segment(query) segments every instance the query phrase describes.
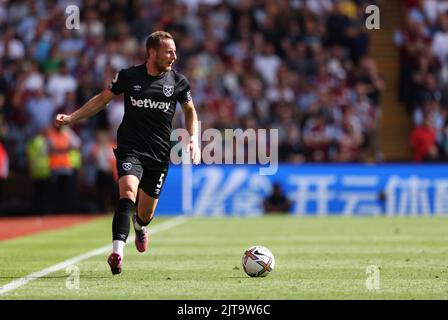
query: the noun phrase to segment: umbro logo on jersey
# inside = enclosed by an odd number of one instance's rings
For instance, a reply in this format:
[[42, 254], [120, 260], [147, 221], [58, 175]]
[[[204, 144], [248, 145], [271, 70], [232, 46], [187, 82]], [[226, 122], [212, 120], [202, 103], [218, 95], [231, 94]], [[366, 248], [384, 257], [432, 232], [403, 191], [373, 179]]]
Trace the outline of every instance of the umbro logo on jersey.
[[132, 106], [136, 106], [142, 108], [158, 109], [163, 110], [165, 113], [169, 110], [171, 102], [166, 102], [154, 101], [150, 99], [141, 99], [143, 100], [133, 98], [131, 95], [130, 98]]
[[134, 85], [133, 87], [134, 91], [140, 91], [142, 87], [140, 86], [142, 85]]
[[170, 97], [174, 92], [174, 86], [163, 85], [163, 92], [166, 97]]

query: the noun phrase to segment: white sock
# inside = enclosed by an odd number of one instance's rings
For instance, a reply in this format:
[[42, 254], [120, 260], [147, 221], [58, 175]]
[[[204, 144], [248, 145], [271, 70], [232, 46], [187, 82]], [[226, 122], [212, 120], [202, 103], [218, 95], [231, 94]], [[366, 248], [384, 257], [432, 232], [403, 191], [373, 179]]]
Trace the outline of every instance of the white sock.
[[123, 254], [125, 243], [124, 241], [120, 240], [113, 240], [113, 252], [116, 253], [118, 253], [123, 259]]
[[137, 221], [135, 221], [134, 226], [135, 229], [139, 231], [143, 230], [142, 229], [142, 226], [139, 225]]

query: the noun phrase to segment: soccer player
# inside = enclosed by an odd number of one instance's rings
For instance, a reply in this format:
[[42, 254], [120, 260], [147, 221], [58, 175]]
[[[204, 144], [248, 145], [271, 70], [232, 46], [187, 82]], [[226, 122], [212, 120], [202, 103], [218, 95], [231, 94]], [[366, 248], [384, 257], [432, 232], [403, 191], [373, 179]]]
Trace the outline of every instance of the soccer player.
[[115, 77], [109, 87], [91, 99], [70, 115], [58, 114], [55, 120], [55, 126], [72, 124], [95, 114], [104, 108], [117, 95], [124, 93], [125, 113], [117, 132], [117, 147], [114, 152], [117, 161], [119, 192], [120, 198], [112, 221], [113, 251], [107, 259], [113, 274], [120, 274], [122, 270], [123, 252], [130, 228], [129, 216], [137, 200], [137, 209], [132, 218], [135, 235], [135, 244], [138, 251], [143, 252], [147, 250], [149, 240], [146, 228], [153, 218], [160, 194], [168, 172], [171, 126], [177, 101], [181, 104], [190, 138], [187, 149], [194, 164], [200, 163], [200, 152], [198, 142], [197, 114], [191, 96], [189, 83], [185, 76], [173, 70], [172, 66], [177, 57], [174, 39], [167, 31], [156, 31], [147, 38], [146, 47], [148, 59], [145, 63], [121, 70]]

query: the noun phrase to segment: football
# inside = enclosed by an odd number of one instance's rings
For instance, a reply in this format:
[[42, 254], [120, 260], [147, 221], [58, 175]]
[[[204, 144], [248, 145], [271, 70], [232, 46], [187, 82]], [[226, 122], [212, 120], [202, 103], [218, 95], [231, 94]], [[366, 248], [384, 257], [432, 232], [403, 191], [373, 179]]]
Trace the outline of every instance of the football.
[[275, 264], [275, 260], [274, 256], [270, 250], [265, 247], [256, 245], [251, 247], [245, 251], [242, 260], [242, 264], [243, 268], [247, 275], [254, 277], [264, 277], [273, 271]]

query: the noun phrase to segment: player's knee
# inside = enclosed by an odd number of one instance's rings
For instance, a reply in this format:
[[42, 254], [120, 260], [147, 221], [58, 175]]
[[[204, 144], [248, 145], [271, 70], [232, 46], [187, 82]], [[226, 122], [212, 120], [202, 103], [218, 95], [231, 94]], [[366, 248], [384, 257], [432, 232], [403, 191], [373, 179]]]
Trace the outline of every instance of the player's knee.
[[136, 198], [136, 193], [129, 187], [130, 188], [125, 187], [123, 191], [122, 189], [120, 193], [120, 198], [126, 198], [131, 200], [135, 202]]

